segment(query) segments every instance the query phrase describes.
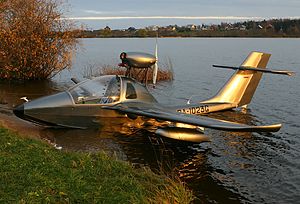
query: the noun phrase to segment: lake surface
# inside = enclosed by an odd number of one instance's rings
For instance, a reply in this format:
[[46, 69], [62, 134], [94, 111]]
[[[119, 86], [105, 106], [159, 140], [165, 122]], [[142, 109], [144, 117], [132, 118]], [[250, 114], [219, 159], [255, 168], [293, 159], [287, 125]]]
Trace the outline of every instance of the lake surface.
[[[247, 111], [236, 110], [213, 114], [214, 117], [255, 125], [279, 123], [283, 123], [282, 129], [276, 133], [236, 133], [210, 130], [206, 131], [211, 137], [211, 142], [199, 144], [176, 143], [160, 139], [152, 133], [144, 129], [122, 128], [105, 127], [100, 130], [63, 130], [39, 129], [40, 136], [68, 150], [95, 152], [104, 150], [122, 159], [127, 160], [138, 166], [148, 166], [155, 171], [162, 171], [171, 172], [178, 176], [187, 183], [197, 197], [196, 203], [297, 203], [300, 199], [300, 84], [299, 76], [300, 68], [300, 39], [280, 39], [180, 38], [158, 39], [160, 65], [165, 66], [171, 60], [175, 76], [175, 81], [159, 83], [157, 89], [151, 90], [161, 103], [168, 104], [179, 104], [186, 103], [186, 99], [192, 96], [196, 99], [205, 99], [213, 95], [219, 90], [232, 74], [232, 70], [227, 70], [212, 68], [211, 64], [240, 65], [251, 51], [264, 51], [272, 54], [268, 67], [275, 69], [286, 69], [296, 71], [297, 75], [292, 77], [264, 74], [259, 86]], [[50, 82], [33, 82], [25, 84], [13, 84], [1, 83], [0, 96], [1, 107], [12, 107], [22, 102], [18, 99], [23, 96], [34, 98], [55, 92], [71, 85], [69, 78], [74, 77], [81, 79], [86, 72], [86, 67], [112, 65], [117, 65], [119, 61], [119, 54], [123, 51], [138, 51], [154, 53], [155, 39], [81, 39], [82, 49], [78, 51], [74, 60], [73, 68], [58, 75]]]

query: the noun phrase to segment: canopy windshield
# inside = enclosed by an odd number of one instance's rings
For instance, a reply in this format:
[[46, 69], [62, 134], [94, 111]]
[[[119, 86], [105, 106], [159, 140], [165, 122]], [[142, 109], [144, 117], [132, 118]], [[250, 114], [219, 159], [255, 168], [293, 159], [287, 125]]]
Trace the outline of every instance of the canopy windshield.
[[102, 76], [91, 80], [87, 80], [69, 89], [70, 94], [72, 95], [73, 99], [76, 104], [102, 104], [113, 103], [119, 101], [120, 97], [120, 86], [121, 88], [120, 78], [117, 76]]

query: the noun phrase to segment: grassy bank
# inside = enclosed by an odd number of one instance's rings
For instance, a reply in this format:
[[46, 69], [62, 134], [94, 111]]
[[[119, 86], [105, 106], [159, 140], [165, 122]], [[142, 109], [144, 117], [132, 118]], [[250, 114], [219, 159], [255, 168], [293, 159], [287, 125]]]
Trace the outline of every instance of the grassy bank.
[[133, 169], [130, 164], [110, 158], [103, 153], [93, 154], [66, 152], [62, 150], [58, 150], [51, 146], [40, 141], [24, 138], [6, 129], [0, 127], [0, 203], [5, 202], [38, 203], [42, 202], [77, 203], [190, 203], [192, 199], [191, 193], [181, 184], [165, 177], [157, 175], [145, 169]]

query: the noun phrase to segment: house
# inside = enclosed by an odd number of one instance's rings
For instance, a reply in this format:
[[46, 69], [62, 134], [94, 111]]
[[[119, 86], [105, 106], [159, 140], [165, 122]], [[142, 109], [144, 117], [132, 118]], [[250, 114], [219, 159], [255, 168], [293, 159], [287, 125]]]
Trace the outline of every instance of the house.
[[111, 28], [108, 26], [107, 26], [103, 29], [106, 31], [111, 31]]
[[137, 29], [133, 27], [129, 27], [127, 30], [130, 32], [135, 32], [136, 30]]
[[197, 26], [194, 24], [190, 24], [185, 27], [192, 31], [197, 29]]
[[241, 25], [239, 28], [239, 30], [244, 31], [246, 30], [246, 26], [245, 25]]

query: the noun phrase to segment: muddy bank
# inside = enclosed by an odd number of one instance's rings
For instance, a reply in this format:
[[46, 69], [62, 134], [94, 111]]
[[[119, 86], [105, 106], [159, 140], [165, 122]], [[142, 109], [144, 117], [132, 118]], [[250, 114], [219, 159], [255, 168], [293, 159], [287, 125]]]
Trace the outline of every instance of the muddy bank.
[[40, 132], [42, 129], [41, 127], [37, 126], [25, 121], [21, 120], [14, 115], [11, 108], [5, 105], [0, 105], [0, 126], [6, 128], [15, 132], [22, 136], [26, 137], [35, 138], [41, 139], [41, 135]]
[[32, 138], [44, 141], [57, 148], [62, 149], [69, 151], [87, 152], [91, 153], [104, 152], [117, 158], [121, 160], [127, 160], [127, 156], [122, 149], [122, 146], [116, 138], [114, 132], [112, 128], [106, 127], [99, 129], [88, 129], [84, 130], [80, 129], [53, 128], [49, 128], [41, 126], [36, 125], [18, 118], [13, 114], [12, 108], [7, 105], [0, 104], [0, 126], [15, 132], [19, 135], [23, 137]]

